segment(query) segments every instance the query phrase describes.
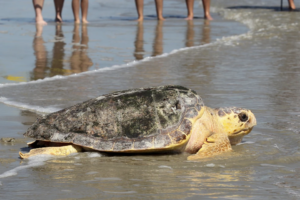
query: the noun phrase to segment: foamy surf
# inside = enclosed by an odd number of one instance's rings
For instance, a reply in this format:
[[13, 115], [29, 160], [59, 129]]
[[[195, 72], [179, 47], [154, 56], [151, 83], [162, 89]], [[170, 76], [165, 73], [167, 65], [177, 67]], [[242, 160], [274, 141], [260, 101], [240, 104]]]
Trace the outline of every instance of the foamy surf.
[[44, 165], [45, 161], [46, 161], [52, 158], [54, 156], [46, 155], [40, 155], [31, 157], [28, 159], [28, 163], [22, 166], [19, 166], [15, 168], [5, 172], [1, 174], [0, 173], [0, 178], [4, 178], [17, 175], [19, 171], [30, 168], [35, 167], [41, 166]]
[[0, 102], [4, 103], [4, 104], [12, 106], [17, 107], [23, 110], [26, 110], [38, 113], [50, 113], [55, 112], [61, 109], [54, 107], [45, 107], [28, 105], [23, 103], [15, 102], [17, 101], [12, 101], [5, 97], [1, 97], [0, 95]]
[[96, 152], [87, 152], [87, 154], [89, 158], [102, 157], [102, 155], [100, 153]]

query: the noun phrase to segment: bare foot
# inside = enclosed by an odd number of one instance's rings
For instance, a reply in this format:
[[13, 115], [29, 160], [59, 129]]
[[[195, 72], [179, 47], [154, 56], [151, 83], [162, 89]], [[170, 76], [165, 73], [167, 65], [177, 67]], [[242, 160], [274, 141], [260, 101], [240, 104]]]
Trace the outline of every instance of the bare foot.
[[139, 17], [136, 21], [143, 21], [143, 17]]
[[289, 5], [289, 10], [293, 11], [293, 10], [297, 9], [296, 8], [294, 4], [290, 6]]
[[164, 21], [166, 19], [162, 16], [157, 17], [158, 20]]
[[185, 17], [185, 20], [193, 20], [193, 15], [192, 15], [190, 17], [189, 15], [186, 19]]
[[80, 24], [81, 23], [80, 20], [74, 20], [75, 25], [76, 24]]
[[213, 18], [209, 15], [204, 16], [204, 18], [208, 20], [213, 20]]
[[36, 24], [41, 25], [47, 25], [47, 22], [42, 19], [44, 18], [36, 18]]
[[82, 19], [82, 23], [84, 24], [88, 24], [89, 23], [86, 19]]
[[60, 23], [64, 22], [63, 21], [61, 17], [62, 16], [56, 16], [55, 21], [55, 22]]

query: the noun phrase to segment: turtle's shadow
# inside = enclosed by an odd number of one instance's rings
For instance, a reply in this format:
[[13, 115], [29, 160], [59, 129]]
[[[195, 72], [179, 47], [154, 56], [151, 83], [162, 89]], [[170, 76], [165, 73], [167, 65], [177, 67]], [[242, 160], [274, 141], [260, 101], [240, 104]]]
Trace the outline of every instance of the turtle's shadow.
[[115, 157], [113, 156], [123, 157], [140, 156], [151, 156], [155, 155], [156, 156], [160, 156], [173, 155], [182, 154], [182, 152], [157, 152], [141, 153], [102, 153], [101, 151], [101, 154], [103, 154], [108, 157]]
[[19, 149], [21, 150], [20, 151], [24, 152], [28, 152], [32, 149], [29, 147], [23, 147]]
[[282, 12], [283, 11], [296, 12], [300, 12], [300, 9], [290, 10], [289, 8], [285, 7], [283, 7], [282, 11], [280, 7], [281, 6], [230, 6], [226, 8], [231, 9], [268, 9], [270, 10]]

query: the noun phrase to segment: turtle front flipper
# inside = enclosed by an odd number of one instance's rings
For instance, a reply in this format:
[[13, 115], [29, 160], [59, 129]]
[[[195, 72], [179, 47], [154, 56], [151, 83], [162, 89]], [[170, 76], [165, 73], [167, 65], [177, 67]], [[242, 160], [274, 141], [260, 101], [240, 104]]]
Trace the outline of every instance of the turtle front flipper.
[[49, 155], [64, 156], [68, 155], [72, 153], [81, 152], [82, 150], [82, 148], [76, 145], [66, 145], [68, 146], [54, 147], [45, 147], [41, 148], [31, 149], [29, 153], [25, 153], [19, 152], [20, 157], [23, 159], [24, 159], [28, 158], [32, 156], [44, 154]]
[[232, 150], [230, 142], [227, 136], [227, 134], [223, 133], [225, 134], [217, 133], [219, 134], [214, 134], [207, 138], [206, 140], [200, 149], [196, 154], [192, 155], [187, 158], [189, 160], [196, 160], [220, 154], [223, 152], [230, 151]]

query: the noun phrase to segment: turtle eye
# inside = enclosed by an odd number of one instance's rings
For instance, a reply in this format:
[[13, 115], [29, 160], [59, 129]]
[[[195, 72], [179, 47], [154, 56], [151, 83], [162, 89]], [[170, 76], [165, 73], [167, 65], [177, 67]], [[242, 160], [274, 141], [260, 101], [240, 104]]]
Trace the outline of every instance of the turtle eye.
[[248, 120], [248, 117], [246, 113], [240, 113], [238, 116], [241, 121], [244, 122]]

